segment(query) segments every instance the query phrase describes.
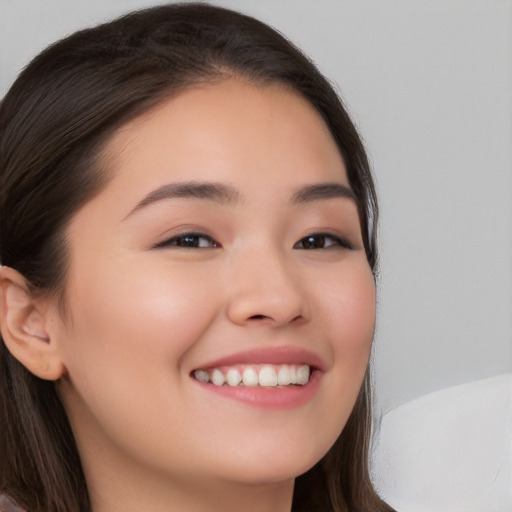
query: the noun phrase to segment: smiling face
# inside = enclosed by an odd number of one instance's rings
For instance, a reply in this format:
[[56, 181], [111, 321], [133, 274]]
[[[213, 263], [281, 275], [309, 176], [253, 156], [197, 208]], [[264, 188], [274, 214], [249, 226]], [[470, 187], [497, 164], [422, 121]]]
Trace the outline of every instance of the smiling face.
[[316, 464], [338, 437], [355, 403], [369, 357], [375, 317], [375, 283], [363, 247], [358, 213], [339, 152], [319, 114], [304, 99], [280, 86], [255, 86], [231, 79], [216, 85], [191, 88], [120, 129], [108, 146], [113, 177], [105, 189], [78, 211], [68, 227], [70, 260], [66, 291], [66, 318], [54, 321], [50, 334], [58, 339], [60, 353], [67, 372], [57, 385], [73, 427], [91, 492], [100, 493], [103, 485], [159, 480], [181, 484], [220, 481], [258, 483], [288, 481]]

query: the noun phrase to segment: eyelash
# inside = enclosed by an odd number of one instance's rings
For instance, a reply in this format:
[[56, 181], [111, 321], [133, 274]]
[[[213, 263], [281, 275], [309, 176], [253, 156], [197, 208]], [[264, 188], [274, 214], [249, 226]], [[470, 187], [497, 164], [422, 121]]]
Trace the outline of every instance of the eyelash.
[[[294, 249], [309, 250], [314, 250], [336, 248], [342, 248], [352, 250], [355, 248], [347, 239], [333, 234], [328, 232], [320, 232], [318, 233], [313, 233], [299, 240], [293, 247]], [[312, 247], [308, 248], [304, 247], [298, 247], [298, 245], [302, 243], [313, 244], [316, 242], [321, 241], [323, 246], [328, 238], [334, 242], [322, 247]]]
[[[177, 235], [156, 244], [153, 248], [174, 247], [194, 249], [216, 248], [221, 246], [213, 238], [203, 233], [197, 232], [189, 232]], [[200, 245], [199, 239], [205, 239], [209, 245]]]
[[[335, 247], [353, 250], [354, 246], [345, 238], [326, 232], [320, 232], [318, 233], [313, 233], [299, 240], [293, 247], [294, 249], [307, 250], [314, 250], [336, 248]], [[156, 244], [153, 248], [174, 247], [193, 249], [198, 249], [215, 248], [222, 247], [213, 238], [203, 233], [197, 232], [189, 232], [174, 236]], [[326, 240], [330, 240], [333, 242], [325, 246]], [[201, 239], [206, 240], [206, 244], [201, 245]], [[315, 247], [314, 244], [320, 242], [321, 247]], [[305, 244], [311, 245], [308, 247], [303, 245]], [[303, 244], [301, 248], [299, 244]]]

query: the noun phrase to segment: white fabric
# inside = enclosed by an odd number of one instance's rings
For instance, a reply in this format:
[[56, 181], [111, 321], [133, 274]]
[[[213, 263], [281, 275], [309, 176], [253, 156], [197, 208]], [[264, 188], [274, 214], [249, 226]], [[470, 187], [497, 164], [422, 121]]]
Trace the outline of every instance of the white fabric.
[[453, 387], [427, 395], [392, 410], [383, 416], [373, 461], [374, 482], [382, 497], [400, 512], [512, 512], [512, 373]]

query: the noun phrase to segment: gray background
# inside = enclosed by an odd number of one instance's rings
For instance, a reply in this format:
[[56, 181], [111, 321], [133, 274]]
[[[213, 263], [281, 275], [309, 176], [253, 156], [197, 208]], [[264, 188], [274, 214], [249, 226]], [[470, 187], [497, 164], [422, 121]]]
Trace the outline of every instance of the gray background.
[[[285, 33], [315, 60], [323, 72], [336, 82], [368, 146], [380, 191], [382, 213], [381, 234], [382, 259], [378, 326], [375, 350], [375, 365], [379, 408], [386, 411], [419, 396], [445, 387], [512, 371], [512, 2], [508, 0], [359, 0], [277, 0], [221, 0], [213, 2], [252, 14]], [[127, 10], [161, 2], [134, 0], [0, 0], [0, 97], [21, 69], [42, 47], [79, 28], [105, 20]]]

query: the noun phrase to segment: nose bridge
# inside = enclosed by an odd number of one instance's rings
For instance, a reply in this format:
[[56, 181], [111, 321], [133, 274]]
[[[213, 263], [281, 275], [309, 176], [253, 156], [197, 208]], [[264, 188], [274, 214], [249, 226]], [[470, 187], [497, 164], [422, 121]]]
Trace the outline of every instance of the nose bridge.
[[293, 261], [287, 258], [283, 252], [276, 247], [271, 247], [267, 244], [260, 243], [239, 252], [230, 264], [230, 277], [232, 284], [232, 293], [227, 315], [236, 323], [241, 324], [251, 320], [269, 321], [277, 326], [308, 317], [306, 296], [300, 282], [294, 274]]

